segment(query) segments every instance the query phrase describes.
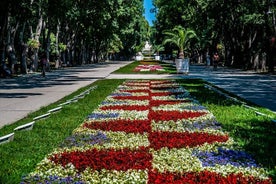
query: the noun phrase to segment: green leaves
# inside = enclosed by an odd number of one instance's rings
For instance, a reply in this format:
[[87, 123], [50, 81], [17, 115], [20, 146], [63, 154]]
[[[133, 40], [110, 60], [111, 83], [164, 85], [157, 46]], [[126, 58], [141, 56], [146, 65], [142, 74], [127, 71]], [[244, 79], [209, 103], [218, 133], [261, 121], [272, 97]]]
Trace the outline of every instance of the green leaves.
[[153, 52], [155, 52], [157, 53], [158, 56], [160, 51], [164, 51], [164, 49], [165, 49], [163, 45], [153, 45]]
[[40, 45], [39, 41], [35, 39], [29, 39], [27, 43], [29, 47], [34, 49], [38, 49]]
[[182, 53], [183, 55], [182, 57], [184, 58], [184, 54], [183, 51], [189, 48], [191, 39], [196, 37], [196, 35], [195, 31], [194, 31], [189, 28], [184, 28], [180, 26], [176, 26], [170, 31], [165, 31], [163, 32], [166, 37], [165, 38], [163, 42], [163, 44], [169, 43], [173, 44], [179, 48], [179, 52], [180, 58]]
[[[154, 3], [157, 9], [157, 22], [156, 24], [159, 38], [157, 39], [162, 40], [166, 35], [160, 34], [166, 30], [171, 30], [175, 25], [179, 25], [190, 28], [197, 31], [197, 35], [200, 40], [199, 45], [195, 49], [200, 53], [217, 51], [216, 47], [217, 43], [222, 43], [226, 49], [224, 53], [220, 53], [226, 60], [226, 65], [249, 66], [253, 66], [252, 62], [253, 58], [252, 53], [257, 53], [257, 55], [262, 55], [262, 52], [268, 53], [270, 52], [267, 46], [268, 38], [275, 35], [275, 21], [273, 24], [273, 12], [276, 12], [276, 4], [271, 1], [262, 1], [254, 0], [250, 1], [240, 0], [231, 1], [219, 0], [196, 0], [192, 1], [184, 0], [174, 0], [170, 1], [162, 0], [155, 0]], [[267, 63], [274, 63], [268, 59]], [[272, 53], [270, 53], [270, 57], [273, 58]], [[270, 11], [270, 15], [266, 13]]]
[[259, 13], [255, 13], [251, 14], [247, 14], [243, 15], [240, 19], [243, 23], [244, 21], [244, 24], [249, 25], [261, 25], [265, 23], [264, 20], [264, 15], [263, 15]]

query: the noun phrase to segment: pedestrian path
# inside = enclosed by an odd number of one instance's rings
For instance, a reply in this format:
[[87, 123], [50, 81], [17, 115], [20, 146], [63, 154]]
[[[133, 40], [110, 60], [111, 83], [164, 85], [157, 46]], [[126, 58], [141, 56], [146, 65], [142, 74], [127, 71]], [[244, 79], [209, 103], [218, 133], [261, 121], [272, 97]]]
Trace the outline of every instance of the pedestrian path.
[[231, 69], [223, 67], [218, 69], [216, 72], [211, 69], [207, 69], [203, 66], [191, 66], [191, 73], [189, 77], [200, 78], [205, 80], [215, 85], [220, 88], [224, 89], [238, 96], [256, 104], [267, 108], [276, 113], [276, 75], [267, 75], [257, 74], [251, 71], [244, 71], [236, 69]]
[[38, 110], [42, 107], [46, 106], [59, 100], [68, 95], [81, 88], [89, 85], [96, 81], [96, 80], [105, 78], [112, 72], [130, 63], [126, 61], [121, 61], [119, 62], [109, 62], [87, 65], [79, 67], [66, 68], [64, 69], [46, 73], [46, 78], [42, 77], [40, 73], [34, 74], [30, 74], [15, 78], [7, 79], [0, 79], [0, 128], [5, 125], [13, 123], [25, 117], [30, 113]]

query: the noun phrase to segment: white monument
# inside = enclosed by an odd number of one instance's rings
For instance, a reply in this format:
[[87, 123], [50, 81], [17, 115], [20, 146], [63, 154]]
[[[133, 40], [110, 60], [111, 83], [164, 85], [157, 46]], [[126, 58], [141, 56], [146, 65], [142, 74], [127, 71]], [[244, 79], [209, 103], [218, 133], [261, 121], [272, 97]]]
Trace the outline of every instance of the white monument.
[[142, 53], [144, 57], [143, 59], [146, 60], [152, 60], [153, 59], [152, 54], [153, 56], [152, 49], [152, 45], [150, 45], [150, 44], [147, 40], [146, 43], [142, 51]]
[[147, 40], [146, 43], [143, 49], [143, 52], [148, 51], [148, 52], [151, 51], [152, 45], [151, 46]]

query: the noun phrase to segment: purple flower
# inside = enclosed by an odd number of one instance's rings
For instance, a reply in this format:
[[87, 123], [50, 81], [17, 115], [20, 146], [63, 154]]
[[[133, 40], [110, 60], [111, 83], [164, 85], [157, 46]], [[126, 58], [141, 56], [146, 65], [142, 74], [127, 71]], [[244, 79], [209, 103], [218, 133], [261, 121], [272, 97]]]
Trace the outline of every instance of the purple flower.
[[87, 119], [100, 119], [111, 118], [115, 118], [119, 116], [119, 113], [111, 113], [107, 114], [99, 113], [93, 113], [89, 115], [88, 115]]
[[132, 96], [132, 94], [130, 93], [113, 93], [109, 96]]
[[191, 110], [196, 110], [194, 111], [201, 110], [205, 110], [207, 109], [203, 106], [197, 105], [189, 105], [191, 106], [186, 106], [182, 107], [182, 109]]
[[258, 166], [252, 156], [243, 151], [231, 150], [224, 149], [219, 147], [217, 152], [207, 152], [195, 150], [193, 153], [193, 155], [199, 158], [199, 159], [202, 163], [203, 167], [212, 167], [216, 165], [216, 164], [221, 165], [231, 164], [232, 165], [238, 167], [258, 167]]
[[105, 101], [100, 104], [105, 105], [122, 105], [126, 103], [127, 102], [117, 101], [111, 102]]
[[79, 147], [83, 146], [88, 145], [102, 144], [106, 142], [109, 142], [110, 140], [106, 135], [100, 132], [99, 131], [96, 135], [92, 134], [75, 134], [66, 138], [60, 145], [60, 147], [69, 147], [67, 148], [75, 147]]
[[85, 184], [85, 182], [78, 179], [81, 177], [77, 176], [70, 177], [72, 176], [70, 176], [63, 178], [56, 176], [48, 176], [45, 178], [43, 178], [39, 176], [33, 176], [29, 177], [23, 177], [21, 182], [19, 183], [22, 184], [36, 183], [47, 184], [55, 184], [53, 183], [65, 184], [69, 183], [76, 184]]

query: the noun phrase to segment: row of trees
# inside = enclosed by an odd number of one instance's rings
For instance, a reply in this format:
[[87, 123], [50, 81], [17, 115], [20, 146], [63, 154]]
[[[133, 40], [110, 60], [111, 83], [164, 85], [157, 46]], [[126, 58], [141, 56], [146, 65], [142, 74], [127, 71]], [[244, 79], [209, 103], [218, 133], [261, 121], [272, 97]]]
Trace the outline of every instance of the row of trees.
[[154, 24], [153, 37], [159, 45], [164, 39], [164, 31], [173, 29], [176, 25], [180, 25], [185, 28], [189, 28], [196, 31], [199, 41], [191, 47], [202, 59], [207, 52], [212, 53], [218, 51], [223, 59], [226, 65], [242, 67], [246, 69], [257, 68], [260, 66], [268, 66], [272, 72], [275, 65], [276, 45], [275, 41], [276, 27], [275, 22], [276, 4], [276, 0], [253, 0], [249, 1], [243, 0], [172, 0], [154, 0], [154, 4], [156, 8], [156, 15], [157, 19]]
[[68, 65], [74, 65], [86, 63], [97, 62], [103, 58], [119, 56], [130, 57], [135, 51], [136, 45], [140, 45], [146, 39], [145, 36], [148, 28], [148, 24], [143, 16], [143, 2], [139, 0], [103, 0], [99, 1], [95, 0], [23, 0], [19, 1], [15, 0], [1, 0], [0, 5], [0, 60], [1, 68], [0, 73], [15, 72], [17, 64], [20, 63], [20, 69], [21, 73], [27, 73], [28, 71], [37, 71], [39, 64], [39, 59], [44, 55], [48, 60], [55, 61], [57, 67], [61, 61]]

